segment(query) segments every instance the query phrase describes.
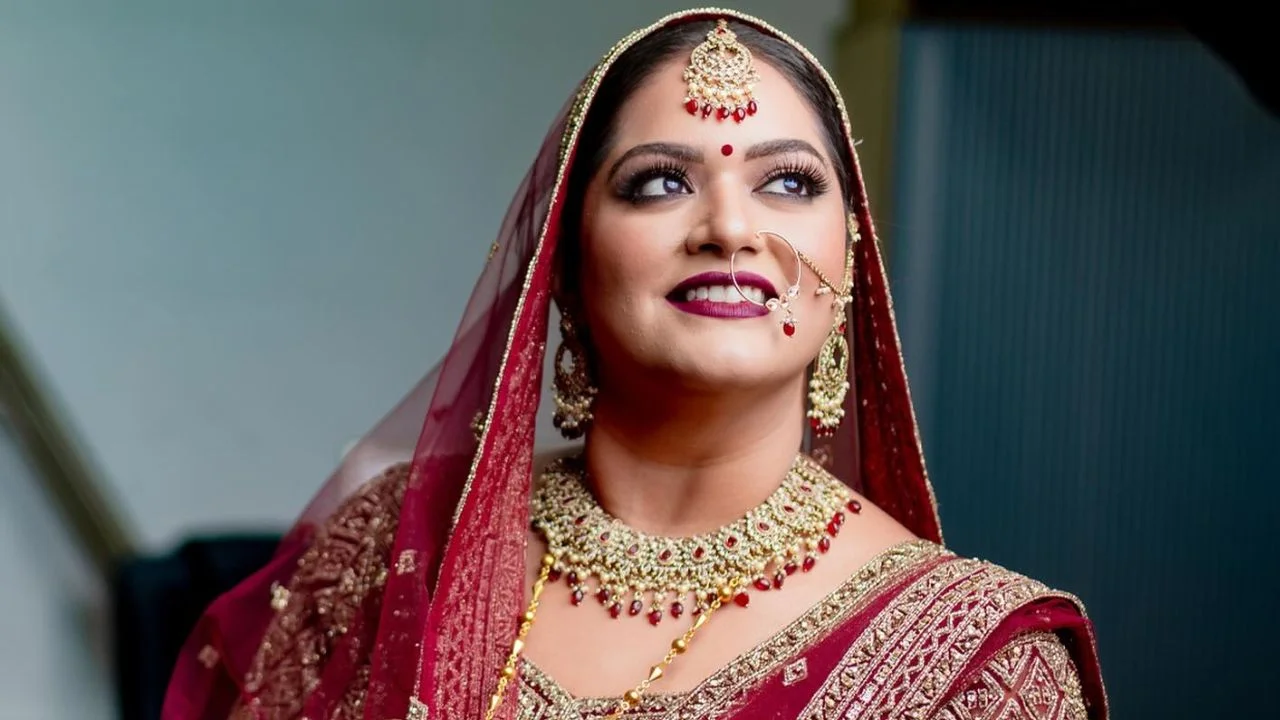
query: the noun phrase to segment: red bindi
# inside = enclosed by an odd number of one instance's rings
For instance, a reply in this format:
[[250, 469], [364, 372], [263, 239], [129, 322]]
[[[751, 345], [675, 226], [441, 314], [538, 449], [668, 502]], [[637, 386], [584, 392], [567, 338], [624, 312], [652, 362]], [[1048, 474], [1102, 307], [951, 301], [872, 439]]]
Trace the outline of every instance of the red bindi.
[[729, 144], [724, 144], [721, 149], [722, 155], [726, 156], [726, 157], [730, 156], [733, 152], [733, 147]]

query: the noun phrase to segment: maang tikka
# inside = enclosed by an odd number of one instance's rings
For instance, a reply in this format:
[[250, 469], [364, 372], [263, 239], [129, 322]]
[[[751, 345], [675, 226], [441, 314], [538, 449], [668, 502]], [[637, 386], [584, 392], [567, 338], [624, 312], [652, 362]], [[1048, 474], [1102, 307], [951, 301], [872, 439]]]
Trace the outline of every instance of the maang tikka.
[[848, 377], [850, 351], [847, 337], [846, 308], [852, 301], [854, 251], [860, 239], [856, 217], [851, 213], [848, 217], [848, 230], [850, 238], [842, 282], [839, 287], [832, 283], [809, 257], [800, 252], [800, 258], [821, 281], [815, 295], [833, 294], [833, 324], [817, 356], [809, 383], [810, 408], [807, 413], [815, 436], [824, 437], [834, 434], [845, 414], [843, 404], [850, 386]]
[[692, 52], [689, 65], [682, 75], [688, 86], [683, 105], [689, 113], [707, 118], [714, 114], [719, 121], [732, 117], [738, 123], [757, 112], [758, 107], [753, 95], [753, 87], [759, 80], [750, 50], [737, 40], [736, 34], [728, 28], [727, 22], [721, 18], [716, 26]]

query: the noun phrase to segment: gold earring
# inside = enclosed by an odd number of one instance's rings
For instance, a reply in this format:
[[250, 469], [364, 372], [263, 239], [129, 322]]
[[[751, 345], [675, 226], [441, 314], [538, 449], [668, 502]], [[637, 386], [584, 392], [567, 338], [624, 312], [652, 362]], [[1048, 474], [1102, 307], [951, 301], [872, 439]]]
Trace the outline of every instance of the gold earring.
[[848, 343], [845, 307], [852, 301], [854, 249], [860, 237], [856, 220], [851, 213], [849, 219], [850, 246], [847, 251], [842, 287], [836, 288], [808, 257], [802, 255], [802, 259], [820, 279], [817, 295], [833, 294], [834, 317], [832, 327], [819, 352], [809, 383], [809, 398], [811, 407], [807, 413], [813, 433], [821, 438], [834, 434], [845, 414], [843, 404], [850, 386], [848, 378], [850, 352]]
[[[564, 437], [571, 440], [583, 435], [593, 419], [591, 409], [597, 390], [591, 383], [588, 373], [586, 352], [568, 312], [562, 311], [560, 327], [562, 338], [556, 350], [554, 375], [553, 398], [555, 405], [553, 424]], [[565, 366], [565, 355], [569, 356], [570, 366]]]

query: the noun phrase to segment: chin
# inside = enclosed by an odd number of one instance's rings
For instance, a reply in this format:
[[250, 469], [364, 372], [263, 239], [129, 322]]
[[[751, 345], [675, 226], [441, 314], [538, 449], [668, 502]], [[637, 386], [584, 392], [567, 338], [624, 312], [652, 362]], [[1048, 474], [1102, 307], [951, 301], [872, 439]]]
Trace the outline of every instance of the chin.
[[708, 347], [707, 336], [702, 336], [696, 346], [688, 349], [669, 347], [664, 357], [656, 358], [651, 366], [663, 374], [673, 376], [681, 387], [701, 392], [734, 392], [775, 385], [803, 371], [803, 368], [780, 367], [781, 358], [767, 348], [742, 344], [732, 347], [725, 344]]

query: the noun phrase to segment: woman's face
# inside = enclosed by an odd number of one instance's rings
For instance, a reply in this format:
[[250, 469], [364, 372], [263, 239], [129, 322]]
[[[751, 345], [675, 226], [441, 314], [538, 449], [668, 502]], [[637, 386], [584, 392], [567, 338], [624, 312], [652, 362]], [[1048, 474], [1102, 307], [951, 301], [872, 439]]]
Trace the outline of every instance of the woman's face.
[[679, 56], [664, 64], [626, 100], [616, 118], [611, 150], [588, 185], [583, 204], [579, 303], [588, 325], [599, 376], [605, 387], [639, 377], [706, 393], [797, 381], [816, 354], [834, 319], [831, 295], [816, 296], [817, 277], [806, 268], [800, 275], [800, 294], [792, 303], [796, 326], [793, 337], [782, 332], [782, 310], [769, 313], [742, 299], [729, 280], [730, 257], [735, 251], [734, 268], [745, 290], [744, 276], [749, 272], [767, 280], [766, 296], [784, 292], [796, 279], [796, 257], [783, 241], [756, 232], [768, 230], [782, 235], [813, 260], [834, 283], [842, 280], [846, 243], [845, 211], [832, 160], [825, 152], [821, 127], [812, 109], [779, 71], [757, 60], [760, 79], [754, 90], [759, 112], [741, 123], [689, 115], [684, 106], [683, 60]]

